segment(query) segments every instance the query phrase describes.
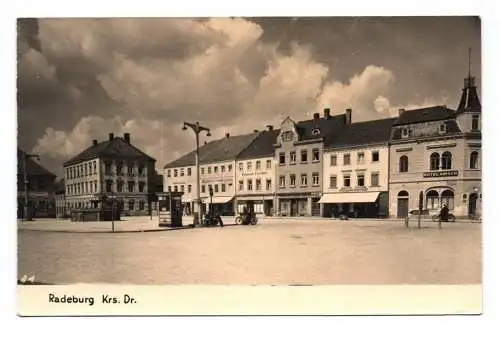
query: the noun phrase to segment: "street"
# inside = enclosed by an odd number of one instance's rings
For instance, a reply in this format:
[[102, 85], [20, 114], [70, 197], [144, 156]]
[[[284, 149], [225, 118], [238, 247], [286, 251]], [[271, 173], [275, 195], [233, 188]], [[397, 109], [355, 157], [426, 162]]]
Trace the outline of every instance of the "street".
[[439, 230], [436, 223], [425, 222], [422, 229], [406, 228], [398, 221], [374, 221], [288, 220], [266, 219], [255, 226], [227, 226], [223, 228], [200, 228], [155, 232], [111, 233], [77, 233], [25, 230], [18, 230], [18, 277], [35, 275], [37, 281], [52, 283], [116, 283], [139, 284], [208, 284], [233, 285], [270, 284], [274, 285], [311, 284], [315, 285], [338, 284], [456, 284], [481, 283], [481, 224], [465, 222], [446, 224]]

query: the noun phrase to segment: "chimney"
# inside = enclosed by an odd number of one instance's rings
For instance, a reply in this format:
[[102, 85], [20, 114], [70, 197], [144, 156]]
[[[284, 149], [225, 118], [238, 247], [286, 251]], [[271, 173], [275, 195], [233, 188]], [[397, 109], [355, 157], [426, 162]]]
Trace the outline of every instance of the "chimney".
[[324, 111], [324, 119], [330, 119], [331, 115], [330, 114], [330, 108], [325, 108]]
[[352, 120], [352, 110], [351, 108], [347, 108], [345, 112], [345, 124], [347, 125], [351, 124]]
[[254, 133], [258, 133], [260, 131], [256, 129], [253, 130]]
[[405, 109], [404, 108], [400, 108], [398, 111], [398, 115], [401, 116], [405, 111]]
[[230, 133], [227, 133], [225, 134], [226, 138], [230, 138]]
[[113, 140], [114, 138], [114, 133], [109, 133], [109, 141]]
[[130, 144], [130, 133], [124, 133], [124, 138], [125, 142]]
[[92, 145], [95, 146], [99, 143], [98, 142], [97, 139], [93, 139]]
[[273, 131], [274, 129], [273, 125], [268, 125], [266, 126], [269, 131]]
[[320, 115], [319, 113], [314, 113], [313, 116], [314, 121], [315, 120], [319, 119]]

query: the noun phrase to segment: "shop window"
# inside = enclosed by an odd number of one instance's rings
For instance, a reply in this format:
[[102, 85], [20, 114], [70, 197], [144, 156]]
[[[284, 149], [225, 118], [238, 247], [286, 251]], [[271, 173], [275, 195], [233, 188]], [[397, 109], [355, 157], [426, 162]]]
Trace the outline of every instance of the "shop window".
[[432, 171], [439, 170], [440, 156], [439, 154], [434, 152], [430, 156], [430, 170]]
[[478, 163], [479, 155], [477, 151], [473, 151], [470, 155], [470, 166], [469, 164], [470, 169], [478, 169]]
[[447, 151], [443, 153], [441, 159], [442, 163], [441, 164], [441, 169], [444, 170], [450, 170], [452, 167], [452, 153]]
[[400, 157], [399, 162], [399, 172], [403, 173], [408, 172], [409, 166], [408, 157], [405, 155], [404, 155]]
[[441, 207], [444, 207], [442, 206], [447, 205], [450, 210], [453, 210], [454, 208], [454, 192], [450, 190], [446, 190], [442, 192], [441, 197]]
[[439, 196], [438, 192], [434, 190], [431, 190], [427, 192], [426, 197], [427, 202], [426, 203], [426, 208], [432, 210], [439, 209], [440, 205], [439, 204]]

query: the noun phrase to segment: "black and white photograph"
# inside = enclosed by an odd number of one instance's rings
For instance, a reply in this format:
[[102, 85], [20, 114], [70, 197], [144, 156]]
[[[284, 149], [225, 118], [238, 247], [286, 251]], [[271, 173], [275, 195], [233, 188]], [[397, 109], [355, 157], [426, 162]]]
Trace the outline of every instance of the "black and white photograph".
[[[482, 285], [482, 245], [483, 186], [482, 181], [482, 70], [481, 19], [477, 16], [301, 16], [293, 17], [102, 17], [98, 18], [18, 17], [17, 27], [17, 287], [108, 284], [138, 286], [314, 286]], [[47, 304], [73, 301], [89, 307], [91, 298], [54, 292], [45, 295]], [[134, 301], [133, 295], [98, 297], [94, 301]]]

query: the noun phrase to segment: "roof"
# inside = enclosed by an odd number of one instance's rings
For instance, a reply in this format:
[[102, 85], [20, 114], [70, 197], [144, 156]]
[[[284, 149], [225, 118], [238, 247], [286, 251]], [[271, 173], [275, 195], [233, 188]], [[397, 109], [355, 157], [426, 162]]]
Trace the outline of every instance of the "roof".
[[[249, 134], [225, 137], [217, 140], [212, 141], [204, 145], [199, 148], [199, 163], [202, 164], [231, 160], [235, 160], [237, 156], [253, 142], [261, 133], [252, 133]], [[195, 151], [191, 151], [191, 152], [165, 165], [164, 168], [178, 167], [195, 165]]]
[[[55, 178], [57, 176], [39, 164], [32, 158], [27, 158], [26, 163], [26, 167], [27, 175], [36, 176], [36, 175], [41, 176], [50, 176]], [[19, 174], [24, 174], [24, 166], [22, 161], [23, 157], [26, 153], [26, 152], [20, 149], [18, 149], [17, 156], [18, 165], [17, 172]]]
[[404, 111], [396, 120], [395, 125], [402, 125], [434, 121], [450, 119], [455, 117], [455, 111], [444, 106], [431, 106], [433, 107], [420, 108], [422, 109], [408, 110]]
[[352, 146], [373, 144], [388, 143], [390, 139], [392, 127], [397, 118], [388, 118], [384, 119], [381, 119], [355, 123], [349, 125], [345, 125], [340, 132], [330, 135], [325, 141], [325, 148], [345, 147]]
[[86, 149], [76, 156], [64, 163], [64, 166], [68, 166], [89, 160], [95, 158], [103, 157], [120, 158], [133, 158], [157, 161], [131, 144], [126, 142], [122, 137], [116, 137], [111, 140], [98, 143]]
[[274, 145], [279, 134], [281, 130], [270, 130], [262, 132], [260, 134], [247, 148], [243, 150], [238, 157], [238, 159], [245, 159], [266, 157], [273, 156], [275, 152]]
[[[320, 139], [327, 136], [332, 132], [342, 129], [345, 125], [345, 114], [338, 115], [334, 115], [327, 119], [323, 118], [312, 119], [303, 121], [300, 121], [295, 124], [300, 140], [305, 140]], [[316, 134], [312, 131], [319, 129], [320, 133]]]
[[465, 79], [464, 84], [464, 88], [462, 89], [462, 93], [458, 108], [457, 109], [457, 113], [468, 112], [481, 112], [481, 104], [477, 93], [477, 89], [474, 83], [475, 78], [470, 76]]

